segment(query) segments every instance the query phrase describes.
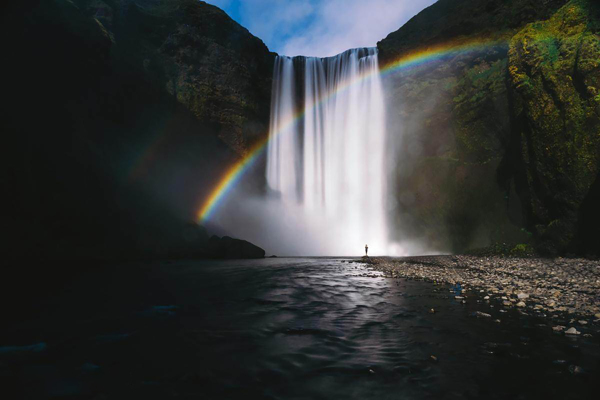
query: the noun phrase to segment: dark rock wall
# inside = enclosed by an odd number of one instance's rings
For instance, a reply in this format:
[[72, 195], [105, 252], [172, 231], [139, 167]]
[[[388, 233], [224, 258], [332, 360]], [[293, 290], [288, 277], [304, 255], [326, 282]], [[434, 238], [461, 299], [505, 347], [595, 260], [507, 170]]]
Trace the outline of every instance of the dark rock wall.
[[10, 2], [4, 5], [2, 19], [5, 77], [3, 96], [8, 101], [3, 111], [2, 130], [5, 136], [2, 178], [7, 213], [2, 225], [9, 239], [3, 242], [7, 256], [73, 259], [140, 257], [166, 257], [185, 241], [185, 224], [195, 219], [200, 204], [225, 169], [238, 159], [254, 141], [267, 134], [273, 56], [263, 44], [216, 7], [190, 0], [45, 0], [34, 2]]
[[497, 242], [526, 242], [532, 234], [539, 249], [548, 253], [590, 252], [598, 249], [577, 239], [584, 235], [582, 215], [598, 215], [581, 211], [581, 204], [587, 197], [598, 170], [597, 76], [599, 58], [596, 5], [586, 1], [497, 1], [441, 0], [379, 43], [381, 63], [385, 65], [419, 48], [443, 44], [488, 43], [445, 60], [408, 71], [398, 71], [385, 75], [385, 86], [389, 103], [388, 116], [394, 146], [390, 158], [396, 161], [395, 192], [391, 214], [401, 228], [395, 235], [406, 238], [417, 237], [441, 250], [460, 251]]

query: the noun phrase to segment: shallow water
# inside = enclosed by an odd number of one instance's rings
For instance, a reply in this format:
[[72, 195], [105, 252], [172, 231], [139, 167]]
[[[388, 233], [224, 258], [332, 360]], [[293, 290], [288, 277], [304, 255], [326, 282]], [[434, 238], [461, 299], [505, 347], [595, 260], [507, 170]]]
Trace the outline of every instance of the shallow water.
[[[452, 288], [421, 282], [390, 279], [361, 265], [341, 259], [276, 259], [208, 262], [184, 261], [115, 266], [102, 272], [84, 274], [36, 306], [37, 314], [10, 323], [0, 334], [0, 391], [18, 393], [13, 398], [155, 398], [178, 397], [203, 398], [371, 398], [375, 399], [448, 398], [499, 398], [593, 398], [599, 393], [600, 349], [598, 338], [569, 338], [552, 332], [550, 322], [521, 315], [516, 311], [502, 313], [471, 298], [465, 306], [454, 299]], [[492, 319], [478, 319], [470, 316], [475, 309], [493, 314]]]

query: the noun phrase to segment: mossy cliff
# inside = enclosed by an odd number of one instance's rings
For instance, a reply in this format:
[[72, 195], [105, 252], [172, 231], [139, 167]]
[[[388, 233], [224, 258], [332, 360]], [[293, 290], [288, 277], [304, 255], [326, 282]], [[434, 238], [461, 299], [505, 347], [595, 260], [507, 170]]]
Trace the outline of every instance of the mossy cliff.
[[509, 77], [514, 99], [513, 111], [517, 130], [514, 134], [520, 142], [520, 154], [524, 167], [526, 190], [523, 197], [530, 215], [530, 221], [543, 246], [549, 250], [555, 247], [562, 250], [570, 248], [577, 237], [580, 218], [587, 218], [579, 210], [598, 174], [600, 158], [600, 43], [598, 19], [593, 18], [593, 11], [587, 1], [571, 1], [552, 16], [549, 20], [530, 24], [513, 37], [510, 43], [509, 60]]
[[532, 236], [539, 250], [549, 253], [595, 252], [594, 232], [598, 225], [588, 222], [598, 215], [590, 205], [595, 192], [589, 189], [597, 179], [599, 162], [598, 81], [600, 53], [598, 45], [598, 17], [596, 6], [587, 1], [447, 1], [441, 0], [379, 43], [381, 61], [384, 65], [416, 49], [448, 43], [449, 48], [466, 43], [476, 44], [469, 50], [409, 71], [396, 71], [385, 76], [389, 122], [395, 146], [391, 158], [398, 160], [395, 180], [396, 206], [391, 212], [406, 235], [420, 237], [438, 249], [459, 251], [496, 242], [526, 242]]

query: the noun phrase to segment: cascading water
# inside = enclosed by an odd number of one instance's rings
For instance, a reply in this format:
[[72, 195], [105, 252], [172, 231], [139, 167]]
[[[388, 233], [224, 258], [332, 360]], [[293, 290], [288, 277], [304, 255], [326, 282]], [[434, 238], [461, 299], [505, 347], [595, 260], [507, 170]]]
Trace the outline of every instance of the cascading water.
[[290, 226], [302, 233], [301, 246], [315, 255], [345, 255], [358, 254], [367, 242], [374, 253], [383, 254], [388, 251], [388, 235], [385, 216], [386, 174], [384, 160], [386, 141], [384, 103], [376, 48], [349, 50], [335, 57], [323, 58], [278, 56], [275, 63], [266, 176], [270, 189], [278, 194]]

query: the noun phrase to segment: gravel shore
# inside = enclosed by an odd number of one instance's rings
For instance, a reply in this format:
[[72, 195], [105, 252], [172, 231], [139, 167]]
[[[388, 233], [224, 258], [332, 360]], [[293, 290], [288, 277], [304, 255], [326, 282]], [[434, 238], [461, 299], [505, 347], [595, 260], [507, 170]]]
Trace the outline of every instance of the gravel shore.
[[456, 285], [460, 285], [460, 293], [456, 294], [455, 299], [464, 302], [473, 300], [490, 303], [502, 309], [516, 308], [521, 312], [542, 317], [553, 318], [567, 326], [557, 325], [552, 328], [556, 331], [576, 335], [580, 334], [580, 329], [589, 332], [590, 328], [595, 327], [594, 331], [600, 330], [600, 261], [596, 260], [559, 258], [553, 259], [462, 256], [425, 256], [398, 259], [386, 258], [374, 258], [366, 259], [373, 269], [383, 272], [388, 277], [414, 279]]

